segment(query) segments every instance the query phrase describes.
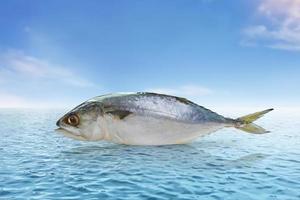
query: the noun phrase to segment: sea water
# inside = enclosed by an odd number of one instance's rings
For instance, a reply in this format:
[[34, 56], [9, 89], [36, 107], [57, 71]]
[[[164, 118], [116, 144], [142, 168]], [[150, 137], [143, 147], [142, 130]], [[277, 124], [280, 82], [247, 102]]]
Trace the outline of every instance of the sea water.
[[153, 146], [132, 146], [118, 145], [106, 142], [80, 142], [65, 137], [54, 132], [56, 120], [66, 111], [60, 110], [31, 110], [1, 109], [0, 114], [0, 199], [131, 199], [184, 199], [188, 200], [197, 199], [231, 199], [246, 200], [255, 199], [259, 200], [266, 199], [300, 199], [300, 118], [296, 116], [284, 115], [274, 116], [270, 113], [257, 122], [272, 133], [261, 135], [248, 134], [232, 128], [221, 130], [187, 145]]

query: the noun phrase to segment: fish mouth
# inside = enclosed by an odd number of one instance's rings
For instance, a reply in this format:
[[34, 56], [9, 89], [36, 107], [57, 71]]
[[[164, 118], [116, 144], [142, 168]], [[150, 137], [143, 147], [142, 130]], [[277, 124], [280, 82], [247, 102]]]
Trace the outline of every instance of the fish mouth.
[[55, 132], [57, 132], [62, 134], [67, 137], [77, 140], [87, 141], [87, 138], [84, 137], [80, 135], [76, 135], [69, 131], [65, 129], [60, 127], [60, 128], [55, 129]]
[[[62, 120], [58, 120], [56, 123], [56, 126], [59, 126], [60, 125], [60, 121]], [[58, 127], [58, 129], [59, 129], [59, 128]]]
[[71, 134], [72, 133], [60, 127], [58, 128], [56, 128], [55, 131], [59, 133], [63, 133], [67, 132]]

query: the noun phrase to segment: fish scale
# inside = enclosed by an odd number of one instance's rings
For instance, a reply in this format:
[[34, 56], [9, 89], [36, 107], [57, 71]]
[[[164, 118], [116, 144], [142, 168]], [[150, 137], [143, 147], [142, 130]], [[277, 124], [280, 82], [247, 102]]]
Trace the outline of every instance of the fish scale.
[[184, 98], [163, 94], [144, 92], [138, 92], [136, 93], [116, 93], [99, 96], [86, 101], [73, 109], [58, 120], [59, 131], [66, 136], [76, 139], [90, 141], [101, 140], [105, 140], [121, 144], [136, 145], [156, 145], [181, 144], [190, 142], [198, 138], [212, 133], [224, 127], [234, 127], [249, 133], [260, 134], [268, 132], [252, 122], [274, 109], [270, 109], [244, 116], [237, 119], [226, 118], [206, 108]]

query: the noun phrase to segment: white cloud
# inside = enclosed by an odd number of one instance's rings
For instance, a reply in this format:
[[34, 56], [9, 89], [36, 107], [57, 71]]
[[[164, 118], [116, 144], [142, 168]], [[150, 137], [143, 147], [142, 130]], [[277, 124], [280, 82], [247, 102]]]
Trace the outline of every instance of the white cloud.
[[88, 87], [94, 86], [91, 82], [83, 78], [71, 69], [64, 66], [51, 64], [45, 60], [24, 54], [22, 51], [11, 50], [7, 52], [0, 54], [0, 107], [32, 107], [36, 108], [55, 107], [68, 107], [68, 105], [73, 105], [75, 100], [67, 97], [61, 96], [65, 92], [69, 92], [74, 90], [80, 88], [85, 90]]
[[14, 107], [26, 107], [28, 106], [26, 101], [22, 98], [15, 95], [8, 94], [6, 93], [0, 92], [0, 107], [9, 107], [7, 108]]
[[34, 57], [26, 55], [23, 52], [14, 50], [0, 55], [0, 78], [3, 77], [11, 76], [11, 78], [22, 77], [29, 80], [36, 79], [41, 81], [44, 80], [48, 80], [56, 82], [61, 82], [70, 85], [81, 87], [89, 87], [94, 85], [89, 81], [84, 79], [77, 75], [69, 69], [65, 67], [60, 66], [51, 64], [44, 60]]
[[260, 4], [257, 9], [258, 14], [264, 18], [268, 22], [261, 24], [250, 26], [243, 31], [246, 37], [242, 42], [242, 44], [246, 44], [255, 42], [262, 45], [272, 48], [288, 50], [300, 50], [300, 0], [262, 0]]
[[55, 101], [55, 102], [46, 100], [40, 101], [34, 99], [30, 99], [20, 96], [5, 92], [1, 91], [0, 92], [0, 108], [65, 108], [75, 106], [74, 102], [59, 102]]
[[213, 93], [213, 91], [208, 88], [196, 85], [183, 85], [185, 86], [181, 86], [174, 88], [155, 88], [146, 90], [146, 91], [159, 93], [173, 95], [177, 96], [188, 97], [197, 98], [197, 97], [209, 95]]

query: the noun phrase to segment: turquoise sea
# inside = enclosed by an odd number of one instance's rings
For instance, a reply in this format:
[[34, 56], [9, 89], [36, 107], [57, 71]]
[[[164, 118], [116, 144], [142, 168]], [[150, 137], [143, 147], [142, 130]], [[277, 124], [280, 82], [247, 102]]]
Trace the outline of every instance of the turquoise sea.
[[209, 200], [214, 199], [260, 200], [270, 199], [287, 200], [300, 199], [300, 117], [295, 115], [276, 115], [270, 114], [259, 120], [258, 124], [273, 132], [263, 135], [253, 135], [232, 129], [224, 129], [187, 145], [159, 146], [130, 146], [118, 145], [105, 142], [81, 142], [66, 138], [54, 132], [56, 120], [66, 111], [60, 110], [1, 109], [0, 114], [0, 198], [5, 200], [16, 199], [121, 199], [135, 200], [146, 199], [184, 199], [188, 200], [199, 199]]

